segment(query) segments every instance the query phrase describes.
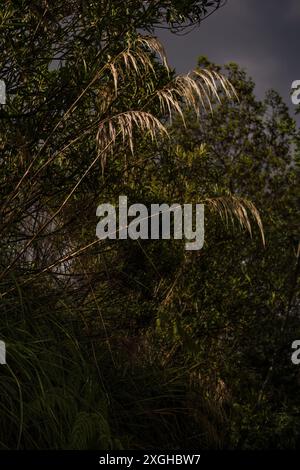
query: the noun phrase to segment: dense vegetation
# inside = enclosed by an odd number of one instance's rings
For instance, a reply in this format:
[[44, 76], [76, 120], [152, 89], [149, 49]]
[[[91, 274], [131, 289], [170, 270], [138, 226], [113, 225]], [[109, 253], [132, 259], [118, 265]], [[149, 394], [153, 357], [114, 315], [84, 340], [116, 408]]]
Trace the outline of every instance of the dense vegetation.
[[[275, 91], [270, 91], [263, 102], [256, 99], [253, 82], [236, 63], [220, 67], [201, 57], [193, 74], [179, 77], [168, 66], [163, 48], [153, 34], [154, 26], [170, 27], [175, 34], [200, 22], [222, 4], [218, 1], [119, 1], [113, 0], [30, 2], [26, 0], [0, 1], [0, 78], [6, 81], [8, 101], [0, 110], [0, 176], [1, 180], [0, 261], [0, 338], [7, 344], [7, 365], [0, 365], [0, 449], [133, 449], [144, 448], [179, 449], [185, 448], [228, 449], [295, 448], [300, 445], [299, 370], [291, 361], [291, 343], [299, 337], [299, 249], [298, 190], [299, 132], [285, 105]], [[187, 252], [181, 240], [100, 240], [95, 237], [97, 204], [104, 202], [117, 203], [119, 195], [126, 195], [131, 203], [205, 203], [205, 245], [199, 252]]]

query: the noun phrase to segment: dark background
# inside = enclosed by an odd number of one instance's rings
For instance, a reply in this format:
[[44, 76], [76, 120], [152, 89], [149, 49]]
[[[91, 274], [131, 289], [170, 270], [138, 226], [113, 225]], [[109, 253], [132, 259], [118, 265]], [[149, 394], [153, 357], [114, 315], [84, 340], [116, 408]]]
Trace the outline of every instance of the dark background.
[[236, 62], [247, 70], [248, 74], [253, 78], [256, 84], [256, 93], [259, 98], [263, 98], [265, 91], [272, 88], [279, 92], [294, 114], [295, 108], [290, 99], [291, 82], [300, 78], [300, 36], [299, 32], [300, 14], [300, 0], [228, 0], [226, 4], [207, 19], [198, 27], [185, 36], [177, 36], [164, 29], [159, 29], [156, 33], [163, 42], [171, 65], [180, 73], [187, 72], [194, 68], [199, 55], [206, 55], [212, 61], [220, 65], [231, 61]]

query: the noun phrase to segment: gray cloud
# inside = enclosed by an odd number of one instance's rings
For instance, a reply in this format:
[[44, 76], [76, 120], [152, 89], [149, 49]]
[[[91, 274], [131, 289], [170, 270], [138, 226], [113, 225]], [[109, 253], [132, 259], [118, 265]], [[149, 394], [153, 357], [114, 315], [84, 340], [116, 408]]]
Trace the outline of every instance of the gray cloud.
[[300, 20], [300, 5], [299, 0], [290, 0], [290, 4], [288, 6], [287, 16], [286, 17], [288, 21], [294, 21], [296, 22]]
[[187, 72], [195, 67], [198, 55], [205, 55], [218, 64], [223, 64], [230, 61], [236, 62], [245, 68], [250, 76], [255, 80], [257, 97], [262, 98], [266, 90], [274, 87], [283, 97], [293, 114], [296, 108], [291, 104], [290, 95], [291, 82], [300, 78], [300, 35], [299, 31], [300, 15], [300, 0], [243, 0], [228, 0], [226, 6], [215, 13], [210, 17], [198, 28], [186, 36], [178, 37], [165, 30], [159, 30], [157, 33], [164, 45], [168, 54], [170, 65], [175, 67], [179, 73]]

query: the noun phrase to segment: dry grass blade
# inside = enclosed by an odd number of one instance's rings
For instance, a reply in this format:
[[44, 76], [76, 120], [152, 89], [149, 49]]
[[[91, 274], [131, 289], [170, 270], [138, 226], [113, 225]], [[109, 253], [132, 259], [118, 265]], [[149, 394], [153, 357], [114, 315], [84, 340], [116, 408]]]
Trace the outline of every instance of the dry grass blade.
[[[199, 116], [200, 108], [212, 110], [212, 104], [215, 100], [220, 101], [220, 92], [225, 92], [226, 97], [231, 98], [236, 96], [234, 88], [226, 78], [214, 71], [198, 70], [186, 75], [176, 77], [162, 89], [155, 92], [153, 96], [158, 98], [161, 112], [171, 118], [174, 112], [180, 115], [184, 123], [183, 110], [185, 106], [192, 108]], [[136, 81], [142, 79], [147, 72], [155, 73], [152, 57], [149, 51], [159, 56], [164, 66], [169, 70], [165, 52], [159, 41], [155, 37], [139, 36], [137, 40], [126, 49], [107, 65], [113, 78], [115, 93], [117, 97], [119, 78], [133, 74]], [[109, 118], [101, 122], [97, 135], [97, 141], [101, 151], [109, 141], [115, 144], [117, 135], [122, 134], [123, 143], [127, 142], [133, 154], [133, 129], [138, 128], [141, 132], [148, 133], [154, 141], [158, 133], [167, 134], [166, 130], [160, 121], [151, 114], [141, 111], [128, 111]], [[107, 155], [103, 153], [101, 161], [102, 173], [106, 163]]]
[[[113, 146], [115, 143], [118, 135], [121, 135], [123, 144], [128, 143], [131, 151], [133, 153], [134, 130], [138, 130], [145, 135], [149, 135], [152, 141], [157, 141], [157, 135], [163, 135], [168, 136], [168, 132], [161, 122], [156, 117], [149, 113], [142, 111], [128, 111], [116, 115], [101, 122], [97, 135], [97, 140], [100, 150], [106, 147], [108, 142], [111, 142], [110, 149], [112, 150]], [[103, 153], [102, 162], [102, 170], [104, 169], [106, 157], [106, 153]]]
[[207, 85], [212, 91], [215, 96], [218, 97], [218, 91], [219, 87], [218, 84], [221, 85], [221, 88], [229, 99], [234, 99], [232, 98], [238, 99], [238, 97], [234, 87], [228, 79], [223, 75], [215, 71], [211, 71], [206, 69], [200, 69], [193, 72], [200, 81], [204, 81]]
[[204, 203], [207, 203], [213, 210], [219, 214], [223, 221], [225, 221], [227, 226], [230, 221], [233, 225], [236, 219], [242, 228], [247, 230], [252, 237], [252, 233], [251, 222], [249, 216], [250, 214], [258, 226], [262, 239], [263, 245], [265, 245], [265, 240], [263, 226], [261, 218], [258, 211], [253, 203], [243, 198], [239, 198], [235, 196], [225, 196], [227, 197], [210, 198], [205, 200]]
[[144, 46], [159, 56], [163, 64], [168, 71], [169, 69], [169, 65], [168, 65], [166, 53], [163, 46], [157, 38], [149, 36], [140, 36], [137, 41], [137, 43], [143, 46]]
[[123, 79], [125, 74], [130, 74], [133, 72], [137, 78], [143, 78], [149, 71], [155, 75], [155, 71], [152, 58], [149, 54], [149, 51], [158, 55], [166, 69], [169, 71], [169, 67], [167, 63], [167, 58], [163, 47], [157, 39], [152, 37], [140, 36], [133, 44], [129, 44], [127, 48], [117, 55], [113, 60], [108, 63], [106, 69], [107, 67], [110, 71], [113, 77], [115, 92], [117, 96], [119, 78]]
[[226, 96], [231, 99], [236, 98], [237, 96], [233, 86], [226, 78], [216, 72], [211, 72], [206, 70], [192, 72], [186, 75], [177, 76], [164, 87], [156, 92], [160, 105], [161, 111], [168, 114], [171, 120], [172, 113], [178, 113], [184, 122], [183, 111], [183, 106], [191, 107], [198, 115], [201, 107], [212, 112], [212, 105], [215, 100], [220, 101], [220, 95], [223, 90]]

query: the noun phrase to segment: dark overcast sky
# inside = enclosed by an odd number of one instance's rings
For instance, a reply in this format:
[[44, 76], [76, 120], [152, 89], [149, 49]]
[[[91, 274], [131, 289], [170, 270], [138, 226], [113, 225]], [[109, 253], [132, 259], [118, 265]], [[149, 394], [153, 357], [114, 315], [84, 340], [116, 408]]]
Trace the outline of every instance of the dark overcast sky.
[[171, 66], [175, 67], [178, 73], [187, 72], [195, 67], [198, 55], [205, 55], [215, 63], [222, 64], [231, 61], [237, 62], [246, 69], [250, 76], [255, 80], [257, 97], [262, 98], [267, 89], [274, 88], [283, 96], [293, 113], [295, 109], [290, 100], [291, 83], [295, 80], [300, 80], [300, 0], [228, 0], [226, 5], [207, 19], [195, 30], [186, 36], [176, 36], [165, 30], [160, 30], [156, 32], [165, 47]]

